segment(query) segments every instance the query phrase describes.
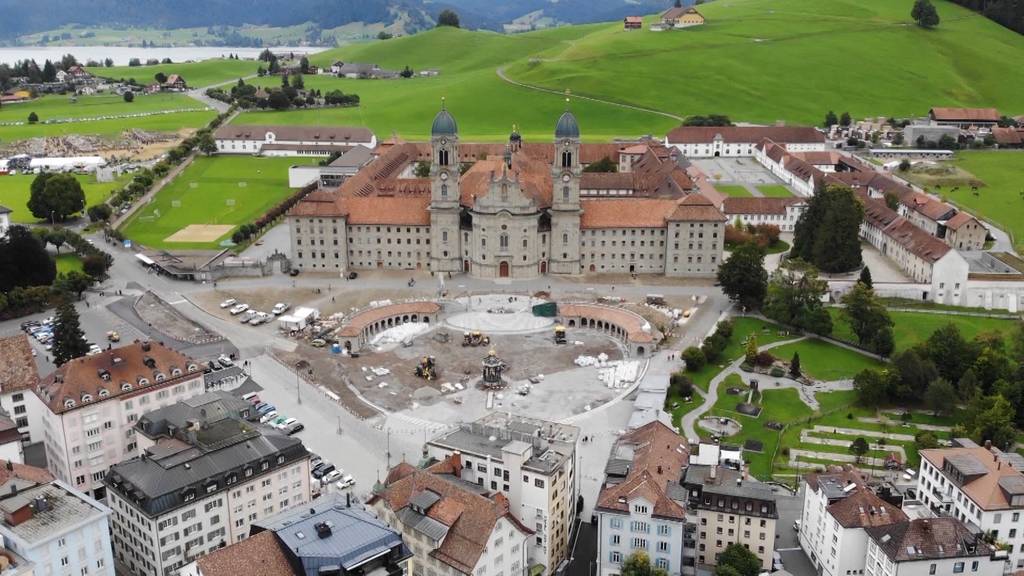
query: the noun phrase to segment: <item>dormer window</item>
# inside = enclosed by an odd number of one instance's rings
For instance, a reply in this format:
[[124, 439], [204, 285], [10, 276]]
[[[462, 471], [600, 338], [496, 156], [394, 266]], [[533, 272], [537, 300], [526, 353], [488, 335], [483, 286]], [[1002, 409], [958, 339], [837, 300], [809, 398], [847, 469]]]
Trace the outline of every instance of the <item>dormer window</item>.
[[157, 382], [161, 382], [165, 380], [166, 378], [165, 374], [162, 372], [157, 372], [155, 375], [155, 381]]
[[171, 375], [172, 377], [176, 377], [181, 376], [183, 372], [180, 368], [175, 367], [171, 369]]
[[129, 382], [122, 382], [121, 386], [121, 390], [124, 391], [131, 391], [133, 387]]
[[93, 400], [93, 396], [91, 394], [85, 393], [81, 395], [81, 400], [83, 403], [90, 402]]
[[218, 486], [217, 482], [212, 482], [206, 485], [206, 493], [208, 494], [214, 492], [218, 487]]
[[238, 475], [235, 473], [231, 473], [227, 475], [225, 482], [228, 486], [229, 485], [236, 483], [238, 479]]
[[261, 471], [266, 471], [269, 467], [269, 462], [265, 461], [260, 462], [260, 467]]
[[182, 497], [183, 501], [187, 502], [191, 501], [195, 499], [195, 490], [191, 489], [183, 491]]
[[197, 371], [198, 369], [197, 365], [193, 363], [187, 365], [187, 372], [191, 373]]
[[251, 477], [253, 474], [253, 468], [251, 467], [246, 467], [244, 470], [244, 476], [247, 477]]
[[64, 402], [64, 408], [69, 409], [75, 407], [76, 404], [74, 400], [70, 399], [66, 399]]
[[100, 389], [98, 392], [98, 396], [102, 398], [105, 398], [109, 396], [109, 394], [108, 390], [104, 389]]
[[285, 457], [282, 455], [278, 455], [277, 460], [277, 464], [283, 464], [285, 460]]
[[139, 377], [138, 380], [138, 385], [142, 386], [146, 386], [150, 384], [150, 380], [144, 377]]

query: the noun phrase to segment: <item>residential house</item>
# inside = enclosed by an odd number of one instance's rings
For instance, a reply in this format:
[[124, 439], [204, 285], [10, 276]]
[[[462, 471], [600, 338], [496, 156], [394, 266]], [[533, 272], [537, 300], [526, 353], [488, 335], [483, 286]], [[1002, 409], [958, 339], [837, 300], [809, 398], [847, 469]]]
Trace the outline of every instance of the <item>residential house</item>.
[[164, 90], [175, 91], [183, 91], [187, 90], [187, 85], [185, 79], [181, 76], [177, 74], [170, 74], [160, 88]]
[[686, 512], [688, 523], [693, 524], [696, 530], [695, 564], [698, 568], [716, 565], [719, 555], [731, 544], [743, 545], [757, 556], [764, 570], [772, 570], [778, 515], [774, 493], [771, 487], [748, 476], [745, 470], [741, 471], [718, 465], [690, 464], [686, 469], [682, 482], [687, 496]]
[[936, 574], [968, 574], [980, 576], [999, 576], [1005, 572], [1007, 553], [986, 542], [983, 533], [954, 518], [944, 517], [940, 518], [920, 518], [905, 522], [866, 528], [868, 543], [864, 572], [864, 576], [924, 576]]
[[[689, 453], [687, 441], [662, 422], [653, 421], [620, 437], [615, 444], [605, 468], [605, 478], [595, 508], [598, 530], [597, 576], [613, 576], [621, 573], [623, 561], [637, 549], [647, 553], [654, 567], [664, 570], [670, 576], [678, 576], [684, 572], [684, 562], [688, 559], [689, 574], [693, 569], [693, 535], [688, 533], [686, 511], [687, 492], [680, 483], [687, 465]], [[689, 553], [684, 557], [684, 542], [690, 542]]]
[[86, 495], [56, 479], [47, 471], [39, 468], [0, 461], [0, 509], [3, 513], [0, 532], [5, 550], [0, 555], [7, 556], [12, 553], [24, 562], [14, 562], [15, 566], [5, 565], [4, 575], [9, 568], [19, 569], [31, 566], [36, 575], [115, 576], [115, 567], [111, 551], [109, 521], [110, 510]]
[[[14, 420], [23, 443], [29, 443], [39, 441], [43, 438], [41, 414], [37, 413], [30, 418], [29, 411], [30, 400], [39, 381], [38, 371], [32, 348], [27, 335], [20, 334], [15, 336], [0, 338], [0, 409]], [[4, 229], [0, 220], [0, 237]], [[0, 219], [5, 215], [0, 214]]]
[[641, 29], [643, 25], [643, 20], [641, 16], [626, 16], [623, 21], [624, 29], [627, 30], [632, 30]]
[[203, 371], [194, 360], [160, 343], [138, 342], [71, 360], [43, 379], [27, 397], [27, 408], [31, 420], [39, 422], [32, 425], [33, 435], [44, 442], [48, 468], [55, 477], [103, 501], [106, 493], [104, 478], [110, 466], [138, 454], [134, 424], [144, 413], [203, 393]]
[[[480, 485], [463, 477], [470, 468], [465, 467], [459, 454], [453, 454], [427, 469], [418, 469], [404, 462], [390, 470], [382, 485], [377, 486], [368, 503], [382, 520], [399, 532], [412, 549], [413, 555], [408, 567], [409, 573], [422, 575], [441, 574], [456, 576], [524, 576], [535, 573], [528, 553], [529, 541], [534, 532], [512, 512], [508, 498], [501, 492]], [[546, 573], [554, 573], [550, 567]]]
[[705, 18], [694, 6], [687, 7], [672, 7], [663, 12], [660, 17], [662, 25], [667, 28], [678, 29], [701, 25], [705, 23]]
[[570, 552], [570, 534], [580, 488], [576, 467], [576, 447], [580, 430], [572, 426], [527, 417], [494, 413], [427, 442], [424, 448], [427, 455], [438, 461], [458, 453], [463, 467], [459, 479], [500, 494], [508, 500], [511, 512], [532, 530], [526, 557], [530, 566], [541, 565], [545, 567], [545, 574], [553, 574]]
[[211, 392], [172, 404], [144, 415], [135, 426], [141, 451], [139, 456], [112, 466], [105, 479], [112, 516], [113, 547], [119, 564], [135, 576], [160, 576], [173, 573], [207, 553], [248, 537], [252, 524], [311, 501], [309, 453], [300, 440], [269, 426], [260, 426], [253, 405], [226, 392]]
[[310, 508], [298, 507], [277, 514], [252, 525], [249, 538], [209, 553], [181, 570], [180, 576], [237, 576], [241, 567], [258, 576], [365, 576], [402, 576], [409, 573], [408, 562], [413, 554], [399, 533], [377, 518], [349, 494], [332, 493], [313, 502]]
[[1004, 452], [989, 445], [982, 447], [967, 439], [956, 439], [952, 448], [920, 450], [921, 460], [917, 483], [918, 499], [938, 514], [951, 517], [976, 526], [991, 538], [1005, 545], [1008, 559], [1004, 572], [1012, 572], [1024, 569], [1024, 526], [1021, 522], [1024, 508], [1024, 458], [1014, 452]]

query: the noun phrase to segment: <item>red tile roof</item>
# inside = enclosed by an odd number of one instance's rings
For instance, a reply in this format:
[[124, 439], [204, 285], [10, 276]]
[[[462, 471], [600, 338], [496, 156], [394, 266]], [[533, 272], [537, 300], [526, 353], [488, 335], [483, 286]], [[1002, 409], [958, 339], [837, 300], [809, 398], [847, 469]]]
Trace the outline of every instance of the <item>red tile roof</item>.
[[985, 469], [984, 474], [962, 484], [959, 488], [980, 508], [987, 511], [1011, 508], [1006, 492], [1000, 488], [1000, 480], [1005, 477], [1021, 478], [1022, 471], [998, 459], [995, 453], [983, 447], [955, 447], [957, 448], [931, 449], [921, 450], [919, 454], [941, 472], [944, 468], [944, 463], [947, 458], [971, 459]]
[[637, 314], [626, 309], [597, 304], [575, 303], [558, 304], [558, 313], [560, 317], [587, 318], [605, 322], [617, 326], [626, 332], [629, 341], [644, 343], [654, 341], [653, 327], [642, 317]]
[[698, 193], [694, 193], [684, 197], [673, 212], [667, 219], [671, 221], [698, 222], [725, 222], [727, 219], [723, 213], [706, 197]]
[[956, 230], [967, 224], [973, 222], [980, 225], [980, 222], [974, 217], [968, 213], [964, 212], [959, 212], [946, 222], [946, 227], [951, 230]]
[[928, 113], [933, 119], [941, 121], [954, 121], [971, 122], [975, 121], [992, 122], [997, 122], [1000, 118], [1000, 114], [998, 110], [994, 108], [964, 108], [942, 107], [933, 107]]
[[1024, 141], [1024, 129], [1020, 128], [1006, 127], [994, 127], [992, 130], [993, 136], [998, 144], [1004, 146], [1010, 146], [1021, 145]]
[[0, 485], [5, 484], [12, 479], [19, 479], [39, 484], [44, 484], [52, 482], [55, 479], [48, 470], [23, 464], [0, 460]]
[[830, 505], [826, 509], [843, 527], [848, 528], [876, 526], [883, 526], [905, 521], [908, 519], [905, 513], [897, 507], [882, 500], [866, 487], [859, 486], [848, 495]]
[[618, 442], [634, 446], [633, 463], [625, 480], [618, 484], [604, 486], [598, 495], [597, 509], [629, 513], [629, 500], [640, 497], [653, 504], [653, 515], [660, 517], [681, 520], [685, 519], [685, 510], [682, 504], [668, 496], [667, 487], [670, 482], [678, 483], [690, 455], [687, 440], [659, 421], [653, 421], [622, 436]]
[[786, 144], [795, 143], [825, 143], [825, 135], [813, 127], [793, 126], [748, 126], [710, 127], [680, 126], [669, 132], [667, 138], [668, 144], [689, 144], [710, 143], [719, 135], [725, 143], [757, 143], [766, 138], [778, 143]]
[[[35, 391], [53, 413], [62, 413], [117, 397], [134, 395], [151, 389], [162, 388], [195, 378], [202, 379], [202, 371], [194, 360], [158, 342], [143, 343], [137, 342], [122, 347], [106, 350], [97, 355], [81, 357], [67, 362], [42, 380]], [[157, 373], [163, 374], [165, 379], [157, 383]], [[154, 367], [149, 367], [144, 363], [150, 358]], [[100, 375], [104, 372], [110, 375], [106, 380]], [[174, 376], [175, 370], [180, 370], [180, 375]], [[74, 402], [66, 407], [65, 401]]]
[[37, 367], [27, 335], [21, 334], [14, 336], [0, 339], [0, 393], [9, 393], [34, 388], [39, 380]]
[[742, 215], [746, 214], [785, 215], [788, 206], [804, 203], [804, 199], [795, 197], [783, 198], [755, 197], [727, 197], [723, 202], [722, 209], [726, 216]]
[[295, 573], [275, 533], [268, 530], [256, 534], [244, 540], [213, 551], [201, 557], [197, 560], [200, 573], [204, 576], [238, 576], [241, 570], [247, 576], [293, 576]]
[[338, 203], [349, 225], [377, 225], [430, 226], [430, 214], [428, 210], [430, 200], [429, 196], [400, 197], [378, 197], [342, 197]]
[[952, 249], [946, 243], [921, 229], [905, 218], [900, 216], [886, 206], [883, 200], [877, 199], [870, 199], [865, 201], [865, 222], [877, 228], [894, 242], [902, 246], [909, 252], [929, 262], [935, 262], [947, 254]]
[[580, 225], [582, 229], [635, 228], [664, 228], [667, 219], [677, 208], [680, 201], [673, 199], [621, 198], [581, 199], [582, 214]]

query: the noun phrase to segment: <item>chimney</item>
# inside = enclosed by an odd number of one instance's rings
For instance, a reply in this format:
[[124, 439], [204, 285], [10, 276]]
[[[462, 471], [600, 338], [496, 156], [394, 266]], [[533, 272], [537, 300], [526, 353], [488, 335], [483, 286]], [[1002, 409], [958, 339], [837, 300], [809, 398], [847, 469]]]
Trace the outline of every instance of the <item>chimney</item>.
[[738, 486], [742, 486], [742, 484], [743, 478], [736, 478], [736, 485]]
[[494, 501], [499, 506], [502, 511], [507, 512], [510, 510], [509, 502], [507, 498], [500, 492], [495, 494]]
[[984, 445], [985, 449], [991, 451], [992, 449], [992, 444], [991, 440], [985, 440]]
[[709, 479], [715, 480], [717, 473], [717, 465], [711, 465], [709, 473]]
[[923, 519], [922, 522], [922, 530], [926, 532], [930, 530], [930, 523], [928, 519]]
[[7, 470], [9, 471], [13, 471], [13, 462], [9, 460], [5, 462], [5, 465]]
[[460, 451], [456, 451], [448, 457], [451, 465], [453, 469], [454, 474], [457, 478], [461, 478], [463, 464]]
[[322, 539], [330, 537], [332, 534], [332, 528], [330, 524], [326, 522], [319, 522], [314, 525], [318, 535], [318, 537]]
[[663, 469], [662, 465], [658, 465], [657, 468], [657, 474], [661, 475], [663, 473]]
[[151, 348], [151, 344], [148, 340], [147, 341], [143, 341], [141, 344], [141, 349], [145, 352], [149, 352]]
[[43, 497], [36, 497], [33, 501], [33, 506], [35, 513], [40, 513], [49, 510], [49, 505], [47, 500]]

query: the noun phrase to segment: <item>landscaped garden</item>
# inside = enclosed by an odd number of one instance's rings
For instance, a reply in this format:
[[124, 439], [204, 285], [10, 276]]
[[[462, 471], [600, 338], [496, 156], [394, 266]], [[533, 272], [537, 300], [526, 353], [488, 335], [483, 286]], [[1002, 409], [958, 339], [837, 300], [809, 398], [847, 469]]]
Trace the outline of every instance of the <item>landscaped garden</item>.
[[813, 339], [809, 339], [775, 348], [769, 351], [778, 358], [788, 361], [796, 352], [800, 355], [802, 372], [813, 379], [824, 381], [831, 381], [852, 379], [859, 372], [868, 368], [881, 368], [884, 364], [858, 352], [843, 348], [825, 341]]
[[[1018, 320], [1009, 319], [924, 312], [905, 312], [891, 311], [889, 315], [893, 322], [893, 330], [895, 345], [894, 351], [898, 352], [907, 349], [924, 341], [939, 328], [950, 323], [956, 325], [962, 335], [968, 339], [973, 339], [979, 334], [987, 332], [1000, 332], [1005, 336], [1017, 328], [1021, 324]], [[830, 308], [829, 311], [833, 318], [833, 337], [856, 344], [857, 340], [841, 310], [837, 308]]]
[[753, 196], [746, 186], [738, 185], [715, 185], [715, 189], [722, 193], [732, 197], [749, 197]]
[[777, 184], [763, 184], [757, 186], [758, 191], [762, 193], [765, 197], [784, 198], [788, 198], [793, 196], [792, 192], [786, 186]]

